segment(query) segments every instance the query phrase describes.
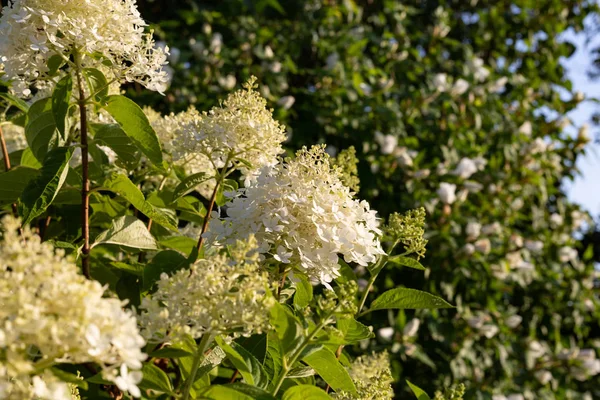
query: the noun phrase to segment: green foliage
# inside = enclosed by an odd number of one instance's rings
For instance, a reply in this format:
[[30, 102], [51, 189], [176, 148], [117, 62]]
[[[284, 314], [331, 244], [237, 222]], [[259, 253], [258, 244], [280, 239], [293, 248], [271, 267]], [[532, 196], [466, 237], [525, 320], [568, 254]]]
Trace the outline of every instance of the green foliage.
[[131, 100], [123, 96], [117, 95], [107, 97], [104, 101], [105, 103], [103, 107], [117, 122], [124, 132], [148, 158], [151, 161], [159, 168], [164, 168], [161, 146], [155, 131], [151, 126], [146, 116], [138, 105]]
[[35, 218], [44, 213], [46, 209], [50, 206], [58, 194], [66, 179], [69, 171], [69, 160], [71, 159], [74, 149], [66, 147], [59, 147], [49, 152], [46, 156], [39, 174], [36, 178], [31, 180], [23, 190], [19, 203], [19, 212], [23, 219], [23, 224], [28, 224]]
[[[584, 137], [575, 138], [563, 132], [564, 117], [578, 105], [560, 60], [576, 50], [563, 33], [569, 30], [582, 31], [584, 19], [598, 10], [594, 2], [477, 1], [473, 2], [427, 1], [332, 2], [286, 1], [283, 14], [269, 3], [232, 0], [168, 9], [161, 0], [142, 5], [144, 15], [154, 15], [156, 32], [177, 51], [178, 59], [173, 58], [174, 79], [166, 97], [142, 95], [138, 98], [166, 112], [185, 109], [191, 101], [201, 110], [216, 104], [233, 82], [255, 75], [270, 88], [263, 93], [273, 104], [277, 118], [288, 126], [291, 149], [321, 141], [333, 151], [355, 146], [361, 193], [383, 217], [399, 211], [425, 207], [424, 225], [429, 252], [424, 276], [413, 270], [421, 265], [405, 255], [391, 255], [372, 291], [382, 293], [403, 281], [457, 304], [457, 309], [397, 313], [391, 322], [385, 313], [370, 313], [367, 321], [378, 328], [394, 328], [393, 342], [401, 349], [392, 355], [397, 382], [407, 378], [431, 392], [452, 382], [469, 381], [467, 397], [486, 399], [495, 394], [524, 393], [532, 398], [562, 398], [600, 395], [590, 380], [575, 380], [570, 362], [558, 357], [563, 348], [594, 348], [600, 332], [593, 263], [584, 259], [563, 263], [557, 254], [563, 246], [576, 248], [581, 256], [593, 243], [580, 244], [573, 236], [579, 225], [573, 216], [582, 210], [567, 200], [561, 183], [577, 176], [577, 159], [586, 152]], [[548, 345], [547, 360], [554, 381], [545, 385], [534, 376], [546, 365], [540, 360], [531, 367], [524, 357], [534, 340]], [[462, 158], [485, 158], [487, 165], [465, 179], [452, 173]], [[464, 231], [470, 221], [486, 226], [499, 223], [500, 233], [471, 238]], [[467, 198], [443, 205], [437, 193], [441, 183], [457, 184], [457, 194]], [[400, 332], [413, 315], [422, 322], [417, 334], [406, 343]], [[546, 151], [530, 154], [536, 140], [552, 144]], [[476, 56], [490, 74], [483, 79], [475, 73]], [[543, 248], [538, 254], [525, 248], [528, 242], [542, 241]], [[460, 78], [470, 86], [462, 95], [452, 89]], [[437, 74], [446, 74], [447, 90], [437, 90]], [[383, 148], [385, 134], [398, 141], [392, 150]], [[550, 223], [551, 214], [561, 215], [565, 224], [556, 227]], [[488, 338], [479, 326], [495, 326], [499, 331]], [[525, 268], [515, 267], [516, 255], [523, 253]], [[387, 339], [377, 338], [372, 346], [389, 346]], [[397, 385], [398, 397], [408, 394], [404, 385]], [[522, 127], [528, 122], [533, 128], [529, 136]], [[515, 315], [522, 319], [519, 325], [510, 323]], [[345, 278], [353, 273], [343, 267]]]

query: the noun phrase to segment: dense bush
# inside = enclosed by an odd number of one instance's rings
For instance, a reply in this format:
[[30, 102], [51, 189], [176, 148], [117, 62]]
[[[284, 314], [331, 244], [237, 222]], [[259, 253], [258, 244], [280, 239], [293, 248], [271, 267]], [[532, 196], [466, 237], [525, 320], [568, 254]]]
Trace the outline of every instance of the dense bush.
[[595, 3], [580, 0], [512, 1], [255, 1], [181, 2], [181, 7], [170, 7], [168, 2], [157, 0], [140, 4], [159, 35], [171, 48], [173, 79], [165, 97], [141, 95], [137, 98], [165, 112], [183, 110], [190, 102], [203, 110], [252, 74], [266, 84], [262, 92], [275, 108], [275, 116], [289, 127], [289, 149], [316, 142], [326, 143], [331, 154], [354, 145], [359, 161], [360, 193], [382, 214], [422, 206], [426, 208], [430, 254], [424, 281], [419, 274], [404, 270], [389, 270], [375, 290], [379, 292], [398, 284], [413, 281], [455, 303], [458, 309], [432, 312], [374, 314], [371, 322], [380, 329], [373, 348], [391, 346], [395, 379], [407, 379], [429, 389], [448, 382], [467, 382], [468, 395], [474, 398], [520, 398], [597, 398], [600, 394], [594, 380], [600, 370], [596, 353], [600, 344], [598, 288], [590, 249], [576, 240], [591, 222], [585, 212], [566, 198], [561, 184], [577, 175], [576, 159], [584, 153], [589, 140], [587, 127], [580, 127], [578, 136], [567, 135], [563, 130], [571, 122], [564, 116], [585, 99], [573, 91], [559, 60], [572, 54], [575, 47], [559, 35], [568, 30], [582, 31], [585, 17], [597, 11]]
[[[392, 214], [386, 224], [355, 192], [358, 183], [355, 152], [350, 148], [331, 158], [323, 145], [306, 146], [284, 158], [285, 127], [274, 118], [254, 76], [213, 107], [162, 116], [150, 107], [143, 108], [122, 93], [122, 84], [161, 93], [168, 88], [167, 49], [156, 45], [133, 0], [17, 0], [2, 9], [0, 20], [0, 144], [3, 168], [0, 180], [0, 399], [20, 400], [129, 399], [299, 400], [304, 399], [392, 399], [395, 394], [387, 346], [370, 346], [374, 327], [364, 323], [383, 310], [454, 308], [440, 297], [410, 287], [409, 281], [372, 296], [371, 289], [390, 268], [406, 267], [423, 271], [425, 209]], [[461, 400], [465, 387], [455, 384], [436, 394], [436, 399]], [[420, 388], [406, 383], [421, 400], [429, 398]]]

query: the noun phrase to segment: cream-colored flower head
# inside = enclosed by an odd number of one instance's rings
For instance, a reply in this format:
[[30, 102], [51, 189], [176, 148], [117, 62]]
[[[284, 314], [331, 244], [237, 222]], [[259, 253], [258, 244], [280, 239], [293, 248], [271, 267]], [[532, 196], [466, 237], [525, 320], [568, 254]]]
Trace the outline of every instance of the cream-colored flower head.
[[[205, 173], [207, 178], [215, 176], [217, 171], [209, 158], [204, 154], [197, 152], [189, 152], [184, 148], [180, 147], [182, 142], [178, 140], [183, 134], [185, 128], [198, 122], [202, 118], [199, 112], [192, 106], [186, 111], [176, 114], [172, 113], [163, 117], [158, 112], [146, 107], [144, 110], [152, 126], [155, 130], [161, 142], [164, 151], [172, 157], [174, 153], [179, 156], [174, 163], [182, 167], [187, 175], [201, 173]], [[198, 186], [197, 189], [203, 196], [210, 198], [216, 183], [216, 179], [208, 179]]]
[[334, 399], [343, 400], [385, 400], [394, 398], [394, 392], [392, 386], [393, 378], [391, 374], [389, 358], [387, 352], [362, 356], [357, 358], [351, 365], [348, 371], [356, 387], [358, 396], [346, 392], [336, 393], [333, 396]]
[[[17, 233], [20, 221], [8, 216], [3, 218], [3, 238], [0, 242], [0, 331], [0, 368], [13, 382], [23, 382], [26, 387], [33, 378], [35, 365], [30, 357], [34, 356], [48, 363], [96, 363], [102, 368], [104, 378], [118, 383], [124, 371], [128, 375], [127, 368], [138, 370], [146, 356], [141, 350], [146, 343], [138, 332], [137, 323], [133, 312], [123, 309], [124, 303], [116, 298], [105, 297], [105, 290], [99, 282], [85, 279], [79, 272], [75, 263], [62, 252], [45, 243], [27, 227], [23, 229], [24, 242]], [[139, 396], [136, 386], [130, 393]], [[36, 349], [36, 354], [31, 354], [31, 349]]]
[[157, 284], [158, 288], [154, 294], [143, 299], [141, 307], [142, 311], [140, 319], [144, 335], [151, 341], [176, 340], [187, 333], [196, 339], [206, 333], [227, 334], [234, 336], [248, 336], [269, 329], [269, 310], [276, 300], [268, 292], [270, 287], [267, 273], [259, 270], [258, 255], [256, 251], [256, 241], [251, 237], [248, 241], [238, 242], [225, 253], [213, 254], [196, 262], [189, 270], [180, 270], [170, 277], [163, 273]]
[[215, 107], [187, 125], [180, 136], [176, 138], [174, 154], [175, 158], [185, 158], [195, 154], [202, 154], [208, 157], [216, 168], [231, 167], [236, 166], [248, 179], [263, 166], [271, 166], [277, 164], [277, 156], [283, 152], [281, 145], [286, 138], [284, 127], [272, 118], [272, 110], [266, 108], [266, 101], [258, 92], [254, 90], [256, 78], [252, 77], [244, 86], [245, 89], [236, 91], [228, 96], [221, 106]]
[[152, 90], [163, 91], [168, 81], [167, 73], [162, 69], [166, 62], [166, 51], [155, 46], [151, 34], [144, 34], [145, 23], [138, 12], [135, 0], [64, 0], [58, 1], [36, 0], [11, 0], [9, 5], [3, 8], [0, 20], [0, 62], [4, 63], [5, 79], [12, 80], [15, 92], [25, 97], [30, 95], [29, 86], [37, 81], [45, 80], [49, 70], [47, 65], [50, 58], [55, 55], [67, 57], [75, 50], [84, 56], [82, 62], [85, 67], [94, 67], [110, 64], [110, 69], [115, 78], [122, 82], [137, 82]]
[[19, 376], [15, 377], [14, 373], [5, 366], [0, 363], [0, 398], [4, 400], [73, 400], [71, 392], [70, 385], [65, 382], [61, 381], [48, 370], [46, 370], [38, 375], [23, 374]]
[[327, 284], [339, 275], [338, 255], [342, 255], [346, 262], [354, 262], [364, 266], [376, 261], [378, 255], [384, 254], [378, 237], [381, 233], [375, 211], [370, 210], [367, 202], [354, 199], [353, 194], [341, 181], [341, 172], [331, 166], [329, 157], [324, 151], [324, 146], [315, 146], [309, 150], [305, 148], [298, 152], [295, 159], [288, 159], [272, 168], [264, 168], [253, 183], [241, 190], [238, 197], [234, 198], [227, 208], [227, 216], [223, 221], [213, 218], [206, 238], [217, 243], [231, 243], [253, 233], [258, 240], [260, 252], [264, 255], [270, 255], [277, 261], [295, 266], [298, 272], [305, 274], [313, 281]]

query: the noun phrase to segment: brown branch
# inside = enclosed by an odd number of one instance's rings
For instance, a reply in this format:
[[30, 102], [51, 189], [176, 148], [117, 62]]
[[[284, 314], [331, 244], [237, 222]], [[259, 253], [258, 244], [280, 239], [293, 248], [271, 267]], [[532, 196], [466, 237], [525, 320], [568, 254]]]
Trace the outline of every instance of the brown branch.
[[198, 254], [201, 250], [204, 242], [203, 234], [207, 231], [210, 218], [216, 199], [217, 193], [219, 189], [221, 183], [221, 179], [217, 180], [217, 181], [211, 197], [207, 211], [206, 217], [204, 219], [202, 228], [197, 245]]
[[88, 167], [89, 169], [88, 150], [87, 123], [85, 96], [82, 77], [80, 68], [78, 68], [77, 74], [77, 78], [79, 93], [79, 98], [78, 102], [80, 113], [80, 135], [82, 163], [82, 187], [81, 191], [82, 205], [81, 211], [82, 231], [84, 242], [82, 250], [82, 272], [85, 277], [89, 279], [90, 275], [89, 255], [90, 251], [89, 238], [89, 195], [90, 185]]
[[[7, 172], [11, 169], [11, 166], [8, 151], [6, 144], [1, 126], [0, 127], [0, 145], [4, 161], [5, 168]], [[11, 203], [12, 209], [15, 218], [19, 217], [18, 211], [16, 203]], [[23, 233], [22, 228], [19, 227], [19, 234], [23, 239]]]

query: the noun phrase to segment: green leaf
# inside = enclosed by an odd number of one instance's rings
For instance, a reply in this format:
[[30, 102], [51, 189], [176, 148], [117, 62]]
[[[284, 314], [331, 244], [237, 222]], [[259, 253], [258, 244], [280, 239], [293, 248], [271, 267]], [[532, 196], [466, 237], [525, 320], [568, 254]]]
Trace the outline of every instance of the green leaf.
[[206, 175], [208, 174], [201, 172], [196, 174], [191, 175], [186, 178], [178, 184], [173, 193], [172, 202], [174, 202], [180, 198], [184, 196], [193, 190], [197, 186], [202, 183], [208, 180], [214, 178]]
[[27, 115], [27, 123], [25, 127], [25, 133], [28, 144], [34, 155], [39, 161], [43, 161], [50, 148], [59, 144], [59, 134], [52, 109], [52, 98], [44, 98], [33, 103], [29, 109]]
[[268, 386], [269, 382], [267, 375], [260, 362], [249, 352], [236, 342], [228, 344], [220, 337], [216, 337], [215, 339], [221, 349], [226, 353], [227, 357], [230, 361], [238, 370], [246, 382], [251, 385], [261, 388], [265, 388]]
[[88, 390], [88, 382], [84, 381], [83, 378], [71, 373], [62, 370], [57, 368], [51, 368], [50, 370], [52, 374], [61, 380], [61, 381], [71, 383], [75, 385], [84, 390]]
[[323, 348], [304, 357], [303, 360], [319, 374], [336, 392], [343, 391], [353, 394], [357, 394], [355, 386], [350, 376], [345, 368], [340, 363], [335, 354], [326, 348]]
[[118, 296], [121, 300], [127, 300], [129, 305], [133, 307], [138, 308], [141, 303], [141, 293], [140, 289], [141, 283], [141, 277], [126, 273], [122, 274], [116, 285], [116, 292]]
[[149, 357], [158, 358], [177, 358], [193, 356], [193, 354], [186, 350], [172, 347], [167, 347], [154, 351], [149, 354]]
[[94, 68], [84, 68], [83, 73], [89, 88], [90, 92], [94, 94], [94, 99], [99, 102], [101, 101], [108, 95], [109, 89], [107, 81], [103, 73], [98, 70]]
[[52, 104], [52, 111], [56, 125], [56, 127], [62, 136], [63, 139], [66, 139], [67, 123], [67, 116], [69, 108], [69, 103], [71, 98], [73, 83], [71, 74], [68, 74], [57, 83], [53, 93], [51, 102]]
[[264, 363], [267, 351], [268, 343], [268, 335], [265, 333], [261, 334], [256, 334], [249, 337], [241, 337], [235, 340], [237, 343], [249, 352], [258, 360], [262, 363]]
[[42, 165], [39, 160], [36, 159], [32, 152], [30, 148], [29, 147], [25, 149], [24, 149], [21, 155], [20, 164], [21, 166], [33, 168], [37, 169], [41, 168]]
[[171, 249], [176, 250], [186, 255], [186, 256], [190, 254], [193, 249], [197, 246], [197, 240], [186, 236], [171, 236], [166, 238], [159, 240], [159, 244], [164, 247]]
[[331, 400], [331, 398], [325, 391], [318, 387], [311, 385], [298, 385], [290, 388], [283, 394], [282, 400]]
[[159, 252], [155, 255], [149, 264], [147, 264], [143, 271], [143, 285], [142, 290], [149, 290], [153, 286], [155, 282], [159, 280], [162, 273], [172, 274], [188, 265], [186, 258], [176, 251], [168, 250]]
[[245, 394], [229, 386], [213, 385], [201, 389], [197, 391], [197, 398], [203, 399], [218, 400], [254, 400], [254, 397]]
[[136, 263], [132, 261], [129, 261], [129, 263], [121, 262], [112, 262], [110, 265], [115, 268], [132, 274], [138, 276], [142, 276], [144, 268], [144, 265], [140, 263]]
[[150, 389], [166, 393], [172, 393], [173, 389], [171, 382], [167, 375], [158, 367], [151, 363], [145, 363], [142, 368], [143, 377], [142, 380], [138, 385], [141, 389]]
[[65, 61], [60, 55], [55, 54], [50, 57], [49, 58], [47, 63], [48, 69], [48, 73], [47, 71], [48, 76], [55, 76], [60, 68], [61, 68]]
[[418, 261], [412, 258], [401, 256], [394, 256], [388, 258], [388, 262], [395, 264], [399, 266], [403, 266], [415, 269], [422, 270], [426, 270], [426, 268]]
[[42, 214], [52, 202], [58, 193], [64, 182], [68, 173], [68, 164], [75, 148], [60, 147], [49, 152], [44, 161], [39, 175], [28, 183], [23, 192], [19, 202], [19, 212], [23, 219], [23, 225], [28, 224], [35, 218]]
[[94, 242], [91, 246], [91, 248], [101, 244], [112, 244], [130, 247], [135, 249], [156, 250], [157, 248], [156, 242], [152, 235], [148, 231], [146, 226], [143, 222], [132, 216], [124, 216], [112, 222], [112, 227], [101, 233], [96, 237]]
[[[225, 359], [226, 355], [224, 351], [219, 346], [215, 346], [205, 356], [201, 363], [196, 375], [196, 381], [198, 383], [193, 386], [195, 389], [199, 387], [202, 377], [207, 374], [217, 366]], [[193, 354], [197, 351], [197, 346], [195, 340], [189, 335], [185, 335], [182, 340], [177, 343], [175, 343], [170, 347], [178, 348]], [[179, 358], [177, 362], [182, 376], [186, 380], [189, 376], [194, 360], [194, 355]]]
[[352, 318], [346, 318], [342, 319], [338, 319], [337, 324], [337, 328], [342, 332], [344, 336], [344, 340], [346, 344], [351, 344], [356, 343], [362, 340], [372, 338], [375, 336], [369, 327], [357, 321]]
[[6, 172], [0, 173], [0, 203], [15, 203], [29, 183], [39, 174], [38, 170], [22, 166], [12, 168], [12, 169]]
[[135, 184], [132, 183], [127, 176], [117, 173], [113, 173], [104, 181], [103, 188], [111, 191], [123, 197], [138, 210], [155, 222], [173, 231], [178, 231], [176, 218], [173, 214], [172, 210], [158, 208], [147, 202], [142, 193]]
[[0, 98], [1, 98], [5, 99], [8, 103], [16, 107], [20, 110], [24, 112], [27, 112], [29, 108], [29, 105], [23, 100], [7, 92], [3, 93], [0, 93]]
[[396, 288], [385, 292], [381, 296], [374, 300], [370, 307], [369, 311], [384, 309], [427, 309], [448, 308], [452, 308], [454, 307], [444, 300], [438, 297], [428, 293], [413, 289], [405, 288]]
[[216, 200], [216, 204], [221, 207], [227, 203], [231, 199], [225, 195], [229, 192], [236, 192], [239, 186], [237, 182], [233, 180], [227, 179], [219, 186], [217, 193]]
[[118, 124], [92, 124], [91, 127], [94, 134], [94, 140], [97, 144], [109, 147], [111, 149], [117, 154], [117, 164], [122, 166], [127, 170], [132, 170], [138, 166], [141, 158], [140, 152], [134, 143], [125, 133]]
[[417, 386], [411, 383], [410, 381], [406, 380], [406, 382], [417, 398], [419, 400], [431, 400], [427, 393], [421, 389]]
[[275, 398], [268, 392], [260, 388], [243, 383], [239, 382], [235, 382], [226, 386], [227, 388], [231, 388], [241, 393], [252, 396], [253, 400], [275, 400]]
[[313, 289], [312, 285], [306, 277], [297, 273], [298, 282], [296, 282], [296, 290], [293, 301], [295, 306], [302, 309], [308, 306], [313, 297]]
[[302, 337], [302, 327], [297, 319], [287, 307], [279, 303], [276, 303], [270, 310], [270, 321], [277, 334], [278, 342], [283, 354], [291, 353], [299, 347]]
[[162, 152], [159, 140], [156, 133], [150, 124], [146, 116], [138, 105], [130, 99], [120, 95], [113, 95], [106, 98], [106, 104], [104, 107], [117, 122], [121, 127], [125, 133], [148, 158], [152, 162], [158, 167], [165, 169], [167, 168], [163, 163]]

